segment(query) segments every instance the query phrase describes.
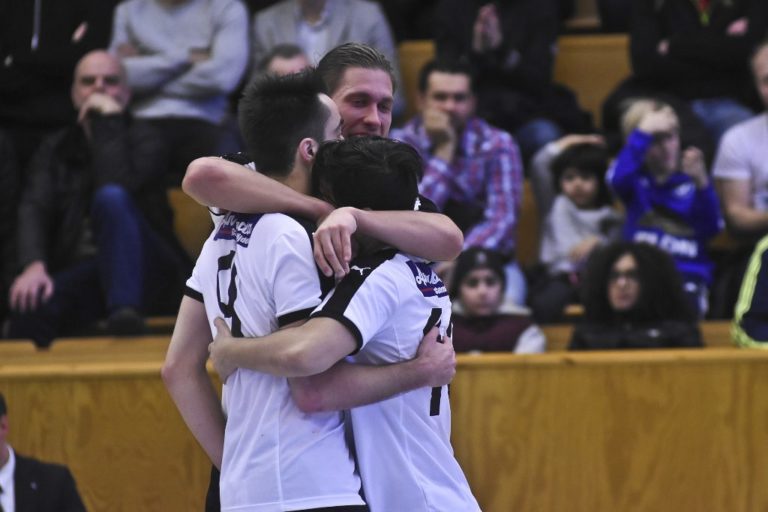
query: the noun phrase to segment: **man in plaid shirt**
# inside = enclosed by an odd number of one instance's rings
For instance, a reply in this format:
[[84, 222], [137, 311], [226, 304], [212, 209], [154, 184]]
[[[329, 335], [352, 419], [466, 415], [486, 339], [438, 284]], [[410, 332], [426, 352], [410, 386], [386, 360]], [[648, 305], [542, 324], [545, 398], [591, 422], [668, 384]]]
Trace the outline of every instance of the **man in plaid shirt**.
[[[472, 89], [472, 74], [468, 66], [458, 63], [432, 61], [425, 65], [420, 74], [419, 83], [421, 113], [400, 129], [392, 130], [392, 137], [411, 144], [420, 152], [425, 161], [425, 174], [421, 184], [421, 194], [434, 201], [465, 233], [465, 248], [477, 246], [499, 251], [510, 261], [507, 266], [508, 282], [506, 295], [514, 303], [523, 305], [525, 297], [525, 282], [518, 265], [514, 262], [515, 232], [522, 197], [523, 171], [518, 146], [511, 135], [490, 125], [474, 115], [475, 99]], [[449, 264], [438, 272], [449, 273], [451, 268]]]

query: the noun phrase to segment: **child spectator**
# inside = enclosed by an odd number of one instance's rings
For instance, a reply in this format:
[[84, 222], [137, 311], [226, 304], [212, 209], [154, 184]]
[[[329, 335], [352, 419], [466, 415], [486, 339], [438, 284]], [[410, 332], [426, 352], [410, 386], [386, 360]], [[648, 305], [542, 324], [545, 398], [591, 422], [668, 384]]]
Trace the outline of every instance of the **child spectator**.
[[543, 333], [532, 321], [529, 315], [511, 311], [504, 304], [505, 275], [503, 258], [498, 252], [476, 247], [464, 251], [457, 259], [450, 291], [450, 295], [454, 303], [452, 319], [453, 323], [453, 341], [456, 352], [479, 351], [513, 351], [517, 353], [535, 353], [544, 351], [546, 342]]
[[546, 266], [546, 274], [532, 290], [531, 305], [535, 320], [541, 323], [562, 321], [564, 307], [569, 303], [578, 302], [579, 272], [591, 252], [599, 245], [620, 237], [621, 216], [611, 207], [612, 200], [605, 181], [605, 172], [608, 166], [608, 156], [604, 148], [596, 144], [580, 143], [568, 147], [551, 163], [558, 194], [545, 221], [539, 260]]
[[650, 243], [669, 253], [673, 258], [682, 276], [686, 295], [701, 317], [707, 310], [708, 288], [712, 281], [713, 265], [707, 254], [707, 244], [722, 229], [723, 223], [718, 200], [708, 174], [703, 154], [698, 148], [690, 147], [681, 153], [678, 117], [669, 105], [652, 99], [642, 99], [634, 102], [622, 118], [622, 127], [626, 142], [608, 176], [608, 182], [624, 204], [626, 211], [624, 234], [626, 240]]
[[656, 247], [644, 243], [616, 242], [596, 251], [588, 261], [584, 276], [583, 299], [585, 310], [584, 321], [575, 327], [569, 350], [629, 349], [681, 347], [701, 347], [701, 336], [695, 319], [685, 300], [680, 277], [670, 256]]

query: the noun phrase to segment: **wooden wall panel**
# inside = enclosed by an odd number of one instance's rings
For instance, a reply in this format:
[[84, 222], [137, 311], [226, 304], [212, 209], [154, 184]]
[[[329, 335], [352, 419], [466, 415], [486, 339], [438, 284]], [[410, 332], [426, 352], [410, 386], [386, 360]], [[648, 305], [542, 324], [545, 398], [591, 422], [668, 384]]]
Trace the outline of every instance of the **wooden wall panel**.
[[[703, 350], [542, 354], [527, 356], [503, 355], [459, 356], [459, 371], [450, 391], [453, 410], [453, 445], [474, 491], [486, 512], [699, 511], [752, 512], [768, 508], [768, 393], [768, 352], [712, 348]], [[72, 349], [40, 353], [37, 362], [24, 354], [0, 357], [0, 388], [8, 400], [12, 444], [21, 452], [70, 465], [90, 511], [184, 511], [201, 509], [210, 466], [171, 402], [160, 380], [161, 351], [153, 349], [155, 356], [137, 357], [118, 344], [113, 350], [123, 350], [113, 363], [86, 353], [77, 361]]]

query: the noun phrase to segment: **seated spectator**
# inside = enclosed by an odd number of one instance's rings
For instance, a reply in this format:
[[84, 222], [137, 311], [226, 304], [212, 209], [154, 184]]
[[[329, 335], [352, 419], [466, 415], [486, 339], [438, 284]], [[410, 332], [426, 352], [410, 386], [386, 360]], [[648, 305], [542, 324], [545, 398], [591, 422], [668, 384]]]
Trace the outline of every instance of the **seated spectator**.
[[169, 308], [176, 310], [190, 264], [173, 234], [172, 216], [162, 182], [162, 167], [158, 164], [159, 142], [144, 122], [132, 119], [125, 113], [130, 94], [119, 59], [103, 51], [94, 51], [84, 56], [76, 68], [72, 90], [72, 101], [79, 114], [78, 123], [46, 139], [32, 159], [28, 181], [22, 191], [18, 219], [18, 264], [23, 269], [12, 284], [10, 295], [11, 316], [8, 337], [29, 338], [42, 347], [48, 346], [55, 337], [74, 334], [107, 315], [111, 334], [138, 334], [144, 331], [142, 313], [164, 299]]
[[[739, 245], [730, 251], [718, 279], [718, 302], [713, 304], [714, 312], [717, 317], [730, 317], [748, 260], [757, 240], [768, 232], [768, 113], [763, 113], [733, 127], [723, 137], [714, 163], [713, 174], [723, 210], [728, 232]], [[756, 50], [751, 62], [755, 86], [760, 96], [764, 108], [768, 108], [768, 41], [764, 41]]]
[[708, 256], [707, 245], [712, 238], [719, 233], [723, 225], [718, 200], [708, 174], [703, 154], [698, 148], [688, 147], [681, 155], [678, 117], [670, 106], [656, 100], [639, 100], [634, 103], [622, 120], [626, 143], [608, 174], [608, 182], [624, 205], [626, 212], [624, 240], [650, 243], [669, 253], [673, 258], [683, 278], [686, 294], [698, 315], [703, 316], [707, 310], [708, 291], [713, 275], [713, 265]]
[[85, 512], [85, 508], [78, 492], [75, 481], [69, 469], [62, 465], [43, 462], [33, 458], [23, 456], [15, 451], [8, 443], [9, 425], [7, 406], [4, 396], [0, 392], [0, 510], [22, 512]]
[[563, 311], [568, 304], [579, 302], [580, 274], [584, 264], [595, 247], [620, 238], [621, 218], [612, 206], [612, 201], [605, 179], [609, 158], [603, 146], [587, 143], [571, 145], [556, 157], [552, 165], [552, 172], [558, 187], [558, 194], [545, 221], [540, 253], [540, 262], [546, 266], [546, 275], [542, 276], [532, 289], [530, 303], [535, 320], [540, 323], [550, 323], [563, 320]]
[[597, 250], [588, 261], [583, 284], [583, 301], [585, 312], [583, 321], [576, 326], [568, 349], [575, 350], [632, 349], [651, 348], [697, 347], [702, 345], [700, 332], [693, 313], [687, 306], [679, 274], [672, 259], [667, 254], [655, 247], [644, 243], [618, 242]]
[[105, 47], [109, 42], [112, 14], [118, 0], [70, 0], [63, 2], [56, 0], [37, 0], [33, 2], [2, 0], [0, 4], [0, 86], [0, 125], [8, 136], [19, 164], [19, 171], [23, 171], [32, 155], [44, 138], [68, 125], [75, 120], [69, 96], [69, 87], [76, 63], [83, 55], [92, 50]]
[[4, 131], [0, 131], [0, 240], [2, 240], [2, 247], [0, 251], [0, 334], [8, 311], [8, 292], [15, 273], [16, 263], [16, 221], [19, 187], [18, 181], [19, 177], [17, 160], [11, 140]]
[[544, 218], [548, 215], [557, 194], [558, 184], [552, 172], [552, 163], [561, 153], [571, 146], [579, 144], [589, 144], [601, 146], [605, 146], [605, 140], [601, 135], [593, 134], [569, 134], [540, 148], [532, 158], [529, 178], [537, 209], [540, 218]]
[[503, 293], [505, 282], [504, 262], [502, 257], [494, 251], [481, 248], [472, 248], [463, 252], [457, 259], [450, 294], [453, 304], [453, 312], [452, 316], [454, 347], [457, 352], [480, 351], [512, 351], [516, 353], [536, 353], [545, 351], [546, 340], [541, 330], [532, 322], [530, 315], [519, 312], [512, 312], [509, 307], [505, 307]]
[[513, 134], [520, 145], [525, 162], [543, 145], [559, 138], [565, 133], [580, 133], [592, 131], [591, 117], [580, 108], [573, 93], [565, 87], [554, 83], [552, 78], [559, 26], [559, 0], [521, 0], [501, 2], [489, 2], [485, 0], [441, 0], [435, 10], [435, 39], [438, 58], [450, 60], [464, 59], [475, 68], [477, 81], [478, 115], [490, 123]]
[[[255, 66], [262, 62], [265, 56], [277, 45], [286, 43], [298, 45], [313, 64], [317, 64], [326, 53], [335, 47], [348, 42], [365, 43], [379, 50], [392, 65], [395, 75], [395, 83], [401, 83], [397, 51], [390, 27], [380, 6], [375, 2], [367, 0], [283, 0], [272, 6], [256, 13], [253, 24], [252, 39], [252, 58]], [[405, 108], [402, 92], [396, 91], [393, 114], [396, 118]]]
[[227, 114], [229, 94], [238, 86], [248, 63], [248, 25], [247, 10], [239, 0], [127, 0], [116, 8], [110, 49], [122, 58], [127, 71], [128, 83], [135, 96], [131, 111], [135, 118], [148, 121], [155, 129], [167, 153], [168, 184], [178, 185], [189, 162], [198, 157], [230, 151], [238, 146], [236, 142], [224, 139], [222, 126]]
[[758, 243], [751, 257], [741, 285], [740, 291], [733, 315], [733, 340], [737, 345], [748, 348], [768, 348], [768, 303], [765, 299], [768, 288], [768, 282], [766, 278], [768, 271], [768, 236], [764, 236]]
[[301, 71], [310, 66], [309, 60], [301, 48], [293, 44], [281, 44], [274, 47], [264, 58], [260, 65], [259, 70], [264, 73], [270, 73], [279, 76], [296, 73]]
[[[525, 280], [514, 258], [516, 225], [522, 198], [523, 177], [522, 166], [516, 142], [511, 135], [490, 125], [475, 115], [475, 101], [473, 77], [469, 66], [464, 63], [433, 61], [424, 66], [419, 75], [420, 113], [401, 128], [392, 131], [392, 137], [407, 142], [417, 149], [426, 162], [424, 179], [421, 184], [421, 193], [432, 201], [461, 228], [465, 235], [465, 248], [478, 247], [500, 251], [508, 262], [506, 295], [517, 305], [525, 304]], [[445, 264], [438, 270], [449, 283], [450, 264]]]
[[618, 86], [605, 102], [602, 117], [606, 132], [618, 133], [621, 104], [628, 98], [640, 96], [658, 97], [671, 104], [681, 117], [684, 134], [710, 158], [722, 134], [730, 127], [750, 117], [757, 104], [751, 90], [748, 63], [749, 56], [768, 28], [768, 4], [765, 0], [715, 1], [667, 0], [633, 0], [630, 34], [631, 77]]

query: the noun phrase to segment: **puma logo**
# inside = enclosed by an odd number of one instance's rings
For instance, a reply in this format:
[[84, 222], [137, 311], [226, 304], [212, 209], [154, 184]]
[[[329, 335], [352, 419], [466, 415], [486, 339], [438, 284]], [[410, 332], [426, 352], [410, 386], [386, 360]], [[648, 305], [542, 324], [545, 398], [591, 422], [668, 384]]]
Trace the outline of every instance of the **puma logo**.
[[363, 276], [365, 270], [371, 270], [371, 267], [362, 267], [362, 268], [355, 265], [351, 267], [351, 270], [355, 270], [359, 271], [361, 276]]

